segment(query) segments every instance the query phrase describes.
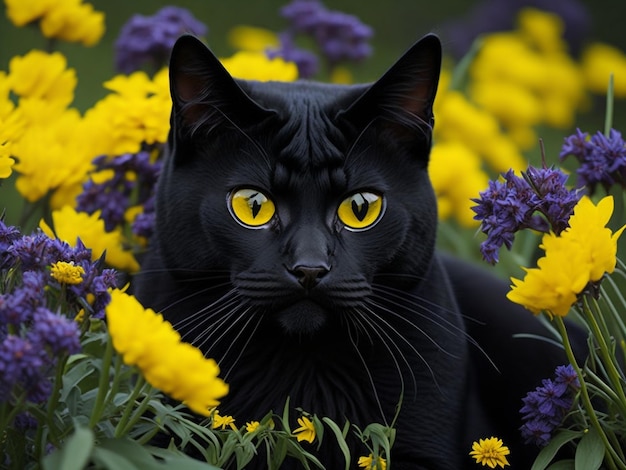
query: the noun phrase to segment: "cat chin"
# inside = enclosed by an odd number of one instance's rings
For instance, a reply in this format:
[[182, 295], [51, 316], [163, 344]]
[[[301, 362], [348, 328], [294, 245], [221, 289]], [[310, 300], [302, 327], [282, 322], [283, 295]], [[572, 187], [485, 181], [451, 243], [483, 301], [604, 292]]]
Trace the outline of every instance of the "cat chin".
[[301, 335], [310, 335], [318, 331], [323, 327], [327, 320], [327, 310], [319, 304], [311, 300], [306, 299], [297, 302], [279, 311], [277, 315], [278, 322], [286, 333]]

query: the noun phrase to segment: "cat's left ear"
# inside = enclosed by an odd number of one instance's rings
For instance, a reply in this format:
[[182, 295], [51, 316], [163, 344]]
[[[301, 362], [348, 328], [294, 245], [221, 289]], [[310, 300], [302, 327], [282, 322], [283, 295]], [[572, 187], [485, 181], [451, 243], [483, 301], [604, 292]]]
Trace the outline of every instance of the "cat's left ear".
[[399, 139], [414, 143], [416, 139], [429, 145], [434, 121], [433, 106], [439, 79], [442, 57], [442, 49], [440, 40], [435, 34], [429, 34], [415, 44], [377, 81], [372, 85], [346, 109], [340, 112], [336, 118], [346, 120], [358, 129], [363, 129], [377, 119], [381, 119], [386, 127], [390, 128]]

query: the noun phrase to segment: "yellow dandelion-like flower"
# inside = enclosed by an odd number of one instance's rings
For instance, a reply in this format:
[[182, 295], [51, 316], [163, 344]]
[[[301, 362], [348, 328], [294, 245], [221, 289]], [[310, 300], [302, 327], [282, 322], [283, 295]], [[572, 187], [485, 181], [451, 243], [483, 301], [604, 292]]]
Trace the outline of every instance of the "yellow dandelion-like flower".
[[68, 262], [58, 261], [60, 262], [53, 263], [51, 267], [51, 276], [60, 283], [73, 285], [80, 284], [83, 280], [83, 276], [85, 273], [83, 266], [76, 265], [72, 262]]
[[362, 456], [358, 459], [358, 463], [359, 467], [364, 468], [368, 470], [386, 470], [387, 466], [386, 460], [380, 456], [376, 459], [372, 456], [374, 455], [370, 454], [367, 456]]
[[316, 436], [316, 432], [313, 424], [311, 420], [305, 416], [297, 419], [297, 421], [300, 427], [294, 430], [293, 434], [299, 442], [304, 441], [311, 443], [315, 440]]
[[502, 468], [509, 465], [506, 456], [510, 454], [508, 447], [503, 445], [503, 441], [495, 437], [491, 437], [487, 439], [480, 439], [479, 442], [474, 442], [472, 446], [472, 450], [469, 455], [476, 459], [476, 462], [493, 469], [498, 466]]
[[233, 430], [238, 430], [235, 424], [235, 420], [232, 416], [228, 415], [222, 417], [216, 409], [212, 416], [212, 429], [219, 429], [224, 430], [228, 427]]
[[66, 242], [72, 246], [76, 246], [78, 238], [87, 247], [92, 250], [92, 259], [97, 261], [106, 251], [106, 262], [113, 267], [130, 272], [135, 272], [139, 270], [139, 265], [132, 253], [124, 249], [125, 241], [123, 234], [118, 230], [107, 232], [104, 226], [104, 222], [99, 216], [99, 211], [90, 215], [83, 212], [78, 212], [71, 207], [65, 205], [63, 208], [52, 212], [52, 218], [54, 231], [42, 220], [39, 227], [51, 238], [57, 238]]
[[147, 382], [177, 400], [181, 401], [193, 411], [204, 416], [211, 416], [211, 410], [219, 404], [219, 399], [228, 393], [228, 385], [218, 377], [219, 367], [214, 360], [205, 358], [201, 351], [190, 344], [182, 342], [179, 334], [161, 315], [143, 307], [136, 298], [115, 288], [111, 293], [111, 301], [106, 308], [107, 323], [114, 348], [122, 355], [125, 364], [138, 367]]

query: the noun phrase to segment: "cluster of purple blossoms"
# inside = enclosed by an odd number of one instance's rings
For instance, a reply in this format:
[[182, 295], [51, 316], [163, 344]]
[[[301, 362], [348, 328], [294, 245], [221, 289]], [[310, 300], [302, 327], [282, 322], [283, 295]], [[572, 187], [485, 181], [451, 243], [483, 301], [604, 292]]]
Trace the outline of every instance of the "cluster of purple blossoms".
[[154, 223], [154, 195], [156, 183], [160, 172], [162, 163], [158, 159], [153, 161], [149, 152], [143, 151], [136, 154], [127, 154], [111, 158], [107, 156], [101, 156], [94, 159], [95, 172], [109, 170], [113, 176], [105, 181], [96, 183], [91, 178], [83, 186], [83, 191], [77, 198], [77, 210], [91, 214], [101, 210], [100, 218], [104, 220], [106, 230], [111, 231], [126, 222], [126, 212], [132, 205], [142, 206], [143, 212], [136, 216], [131, 227], [134, 234], [148, 238], [152, 235]]
[[479, 193], [479, 197], [471, 200], [477, 204], [471, 208], [476, 214], [473, 219], [481, 221], [481, 229], [487, 236], [480, 248], [484, 259], [491, 264], [497, 263], [499, 250], [504, 244], [510, 251], [517, 231], [528, 228], [542, 232], [554, 231], [557, 235], [568, 226], [568, 220], [582, 194], [576, 190], [568, 190], [565, 185], [568, 176], [559, 169], [549, 168], [536, 168], [531, 166], [521, 177], [515, 175], [511, 169], [502, 175], [503, 180], [490, 181], [488, 189]]
[[329, 10], [318, 0], [295, 0], [281, 9], [281, 15], [290, 22], [290, 27], [280, 36], [281, 46], [279, 50], [269, 53], [274, 56], [278, 55], [297, 64], [301, 78], [309, 78], [317, 71], [317, 63], [311, 54], [296, 47], [294, 39], [298, 34], [303, 34], [312, 38], [331, 68], [343, 61], [360, 61], [370, 56], [372, 52], [371, 47], [368, 42], [374, 33], [371, 28], [360, 21], [356, 16], [337, 11]]
[[608, 137], [599, 132], [590, 137], [588, 133], [578, 130], [572, 135], [565, 138], [560, 155], [562, 161], [572, 154], [579, 162], [577, 174], [579, 186], [587, 186], [592, 193], [598, 184], [602, 185], [607, 190], [616, 183], [626, 188], [626, 144], [619, 131], [611, 129]]
[[152, 16], [134, 15], [123, 26], [115, 44], [115, 59], [116, 69], [120, 72], [128, 74], [137, 70], [143, 65], [147, 63], [156, 70], [166, 65], [172, 48], [177, 38], [181, 35], [187, 33], [202, 36], [206, 35], [208, 31], [207, 26], [195, 18], [187, 9], [174, 6], [166, 6]]
[[524, 423], [520, 429], [523, 438], [528, 442], [543, 447], [549, 443], [554, 430], [561, 425], [566, 415], [572, 407], [575, 394], [581, 386], [577, 374], [571, 365], [557, 367], [554, 380], [550, 379], [545, 379], [540, 387], [529, 393], [523, 399], [523, 406], [520, 410]]
[[[73, 318], [81, 311], [88, 310], [91, 316], [103, 319], [105, 306], [111, 301], [108, 289], [117, 285], [116, 271], [108, 269], [101, 269], [101, 261], [91, 261], [91, 252], [79, 242], [76, 247], [49, 237], [39, 231], [31, 235], [22, 235], [19, 230], [0, 221], [0, 326], [0, 403], [10, 403], [20, 395], [30, 402], [41, 403], [48, 398], [52, 387], [51, 376], [60, 358], [80, 352], [80, 324]], [[59, 261], [81, 270], [81, 282], [74, 284], [63, 284], [51, 275], [51, 266]]]

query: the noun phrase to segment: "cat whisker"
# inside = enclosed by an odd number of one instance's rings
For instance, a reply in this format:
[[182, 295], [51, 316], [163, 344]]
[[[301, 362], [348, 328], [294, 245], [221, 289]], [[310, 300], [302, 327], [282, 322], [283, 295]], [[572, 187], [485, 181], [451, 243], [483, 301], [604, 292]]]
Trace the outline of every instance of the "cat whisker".
[[[195, 330], [204, 325], [210, 320], [226, 311], [239, 303], [239, 296], [233, 294], [234, 290], [231, 290], [215, 301], [178, 321], [172, 325], [177, 329], [182, 329], [186, 327], [191, 327]], [[184, 336], [193, 332], [189, 330]], [[207, 315], [204, 314], [209, 311], [211, 312]]]
[[[369, 367], [358, 346], [358, 342], [353, 336], [352, 330], [348, 324], [347, 332], [350, 342], [358, 357], [362, 364], [369, 381], [377, 406], [383, 421], [387, 426], [387, 421], [378, 392], [375, 385], [372, 374]], [[355, 327], [355, 328], [367, 331], [367, 329], [360, 320], [367, 320], [360, 311], [353, 311], [357, 316], [350, 315], [349, 318], [353, 321], [351, 322]], [[399, 373], [401, 380], [403, 386], [402, 374]]]
[[[246, 329], [252, 320], [253, 320], [256, 316], [257, 320], [256, 324], [252, 330], [243, 346], [241, 348], [237, 356], [229, 368], [224, 375], [225, 381], [238, 363], [247, 347], [254, 336], [262, 320], [262, 315], [251, 315], [247, 322], [243, 326], [223, 356], [222, 359], [227, 356], [233, 346]], [[247, 309], [244, 313], [245, 314], [251, 309]]]
[[[200, 334], [196, 335], [192, 344], [201, 349], [208, 352], [211, 348], [202, 349], [217, 333], [222, 332], [212, 341], [213, 346], [219, 343], [236, 325], [246, 314], [250, 310], [250, 306], [243, 311], [239, 311], [241, 306], [237, 306], [231, 311], [219, 318], [219, 320], [203, 330]], [[221, 326], [228, 325], [225, 329], [221, 331]], [[217, 313], [210, 315], [213, 316], [219, 314]], [[233, 319], [237, 314], [237, 317]]]
[[[417, 392], [417, 380], [408, 360], [403, 352], [402, 348], [395, 342], [388, 332], [383, 329], [384, 325], [387, 329], [408, 346], [411, 351], [417, 356], [427, 369], [437, 389], [440, 389], [436, 377], [432, 368], [426, 359], [406, 337], [401, 332], [375, 311], [367, 306], [364, 306], [368, 314], [376, 320], [376, 326], [380, 327], [373, 330], [377, 332], [383, 332], [388, 339], [393, 345], [400, 355], [403, 361], [408, 368], [411, 374], [413, 385], [413, 389]], [[403, 391], [404, 389], [404, 382], [399, 363], [384, 339], [383, 342], [390, 353], [398, 371], [402, 384]], [[372, 306], [380, 308], [374, 302]], [[440, 350], [441, 348], [433, 341]], [[372, 319], [367, 320], [372, 321]]]
[[[435, 311], [437, 310], [457, 314], [452, 309], [446, 308], [424, 298], [387, 285], [373, 284], [371, 289], [375, 292], [381, 292], [386, 295], [375, 294], [376, 298], [381, 299], [394, 305], [406, 309], [408, 306], [412, 312], [418, 315], [422, 318], [432, 322], [446, 331], [460, 334], [465, 340], [479, 351], [488, 360], [495, 370], [498, 370], [497, 366], [482, 347], [462, 328], [453, 323]], [[416, 327], [409, 319], [390, 309], [386, 309], [389, 313], [404, 321], [410, 325]], [[393, 297], [404, 302], [404, 304], [392, 301], [389, 297]], [[428, 308], [427, 306], [433, 307], [433, 309]], [[423, 312], [429, 313], [427, 316]], [[416, 306], [417, 309], [411, 308]], [[448, 326], [443, 326], [442, 323]]]

